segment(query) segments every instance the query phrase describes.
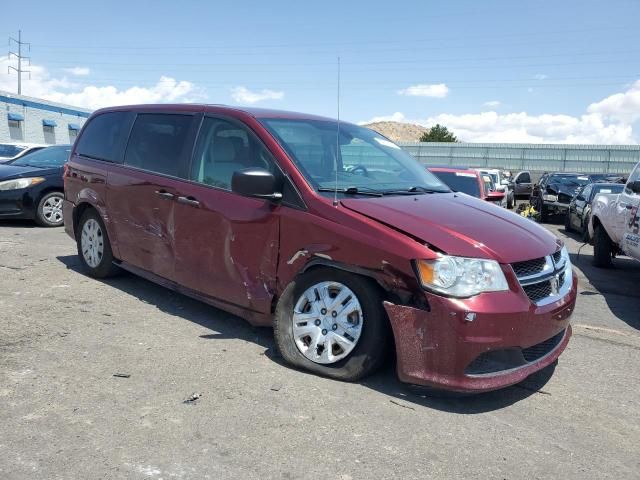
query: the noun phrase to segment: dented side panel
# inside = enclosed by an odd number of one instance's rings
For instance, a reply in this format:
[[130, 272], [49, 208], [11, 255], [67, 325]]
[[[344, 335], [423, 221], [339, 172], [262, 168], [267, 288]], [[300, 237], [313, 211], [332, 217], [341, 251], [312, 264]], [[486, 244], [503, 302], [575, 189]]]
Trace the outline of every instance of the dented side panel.
[[177, 195], [188, 195], [199, 200], [199, 207], [176, 203], [175, 208], [175, 247], [176, 280], [181, 285], [255, 312], [270, 313], [272, 299], [276, 292], [276, 269], [278, 254], [279, 222], [279, 211], [287, 207], [281, 207], [264, 200], [245, 197], [223, 190], [187, 182], [181, 182], [177, 189]]

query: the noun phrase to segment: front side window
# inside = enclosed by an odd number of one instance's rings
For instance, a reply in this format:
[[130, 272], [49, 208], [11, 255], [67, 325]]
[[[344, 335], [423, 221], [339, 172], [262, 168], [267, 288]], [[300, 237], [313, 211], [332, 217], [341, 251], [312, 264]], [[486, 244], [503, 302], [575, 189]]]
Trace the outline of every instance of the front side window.
[[84, 130], [81, 137], [78, 140], [77, 145], [75, 150], [77, 154], [95, 159], [119, 163], [121, 163], [127, 138], [134, 116], [133, 112], [108, 112], [100, 115], [92, 119]]
[[263, 168], [275, 174], [277, 173], [277, 168], [270, 155], [262, 145], [245, 127], [224, 119], [206, 117], [203, 122], [196, 145], [194, 157], [191, 166], [190, 179], [196, 182], [228, 190], [231, 190], [231, 180], [234, 172], [253, 167]]
[[183, 166], [184, 149], [193, 118], [191, 115], [169, 114], [139, 114], [136, 119], [130, 136], [125, 155], [125, 165], [134, 167], [153, 172], [176, 177], [183, 176], [182, 170]]
[[450, 190], [435, 176], [429, 172], [412, 157], [398, 146], [371, 130], [355, 125], [326, 120], [290, 119], [266, 119], [260, 120], [285, 150], [312, 187], [321, 192], [344, 192], [348, 189], [352, 192], [373, 192], [377, 194], [395, 194], [409, 191], [419, 193], [426, 191], [446, 192]]
[[525, 173], [520, 174], [518, 178], [518, 183], [531, 183], [531, 178], [529, 173], [527, 172], [523, 172]]

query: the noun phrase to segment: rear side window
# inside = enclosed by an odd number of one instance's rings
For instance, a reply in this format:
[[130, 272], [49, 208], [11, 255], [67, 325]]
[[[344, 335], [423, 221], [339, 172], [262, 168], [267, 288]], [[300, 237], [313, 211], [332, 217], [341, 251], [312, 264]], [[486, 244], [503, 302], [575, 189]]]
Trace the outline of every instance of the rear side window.
[[102, 114], [92, 119], [84, 129], [80, 137], [77, 142], [76, 153], [87, 157], [111, 162], [122, 163], [123, 154], [129, 132], [135, 115], [131, 112], [111, 112]]
[[193, 118], [191, 115], [169, 114], [139, 114], [136, 119], [129, 140], [125, 156], [125, 164], [134, 167], [170, 176], [184, 177], [184, 150]]

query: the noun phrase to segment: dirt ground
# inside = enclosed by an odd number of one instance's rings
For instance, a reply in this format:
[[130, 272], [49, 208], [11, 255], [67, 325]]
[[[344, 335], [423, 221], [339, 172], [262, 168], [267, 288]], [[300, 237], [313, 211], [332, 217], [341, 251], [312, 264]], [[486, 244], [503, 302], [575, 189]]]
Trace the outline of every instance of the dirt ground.
[[[80, 272], [73, 242], [59, 229], [41, 229], [28, 222], [0, 223], [0, 479], [259, 479], [498, 478], [626, 479], [640, 476], [640, 264], [618, 258], [615, 270], [597, 270], [590, 266], [592, 247], [581, 245], [558, 225], [546, 226], [567, 241], [580, 278], [579, 297], [573, 320], [574, 336], [554, 371], [543, 372], [512, 388], [469, 398], [437, 399], [414, 393], [396, 380], [392, 364], [362, 383], [350, 384], [325, 379], [287, 368], [275, 353], [271, 330], [252, 328], [242, 320], [128, 274], [106, 281], [91, 280]], [[184, 403], [195, 392], [201, 398]]]

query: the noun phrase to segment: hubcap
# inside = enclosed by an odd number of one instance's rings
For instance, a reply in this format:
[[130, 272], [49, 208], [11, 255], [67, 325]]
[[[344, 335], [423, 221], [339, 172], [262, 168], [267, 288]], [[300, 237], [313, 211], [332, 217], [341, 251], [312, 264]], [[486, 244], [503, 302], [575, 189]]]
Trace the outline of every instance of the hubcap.
[[43, 204], [42, 211], [44, 217], [49, 223], [53, 224], [57, 224], [61, 223], [63, 219], [63, 215], [62, 206], [63, 202], [62, 197], [58, 196], [52, 196], [47, 199]]
[[103, 233], [100, 226], [97, 221], [93, 219], [89, 219], [84, 223], [81, 234], [81, 244], [82, 254], [85, 261], [91, 268], [96, 268], [100, 263], [102, 259], [104, 251], [104, 240]]
[[295, 305], [292, 319], [294, 340], [299, 351], [308, 359], [318, 364], [332, 364], [345, 358], [353, 351], [361, 335], [363, 323], [363, 313], [359, 301], [354, 292], [344, 285], [337, 282], [321, 282], [310, 287], [300, 296]]

